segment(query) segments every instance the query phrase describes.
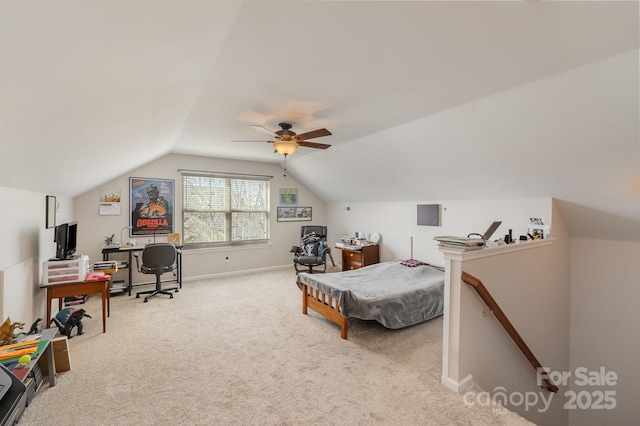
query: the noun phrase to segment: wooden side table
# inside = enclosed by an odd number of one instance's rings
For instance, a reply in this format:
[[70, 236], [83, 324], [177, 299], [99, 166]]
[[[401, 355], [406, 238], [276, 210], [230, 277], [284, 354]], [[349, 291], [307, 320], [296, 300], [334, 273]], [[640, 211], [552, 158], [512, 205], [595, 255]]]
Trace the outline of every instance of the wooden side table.
[[57, 298], [59, 310], [62, 309], [63, 298], [79, 295], [83, 295], [96, 293], [100, 293], [102, 298], [102, 313], [103, 333], [106, 333], [106, 317], [110, 315], [110, 275], [104, 277], [97, 280], [72, 282], [66, 283], [49, 284], [41, 286], [41, 288], [46, 288], [47, 292], [47, 313], [46, 320], [48, 325], [51, 320], [51, 300]]

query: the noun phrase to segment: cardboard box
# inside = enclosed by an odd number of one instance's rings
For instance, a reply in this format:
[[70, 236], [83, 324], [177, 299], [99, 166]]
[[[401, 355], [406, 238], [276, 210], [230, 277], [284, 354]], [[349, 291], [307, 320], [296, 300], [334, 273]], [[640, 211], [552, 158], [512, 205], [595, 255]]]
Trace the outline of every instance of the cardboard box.
[[[68, 341], [67, 336], [61, 336], [53, 339], [50, 347], [53, 349], [54, 359], [57, 374], [71, 369], [71, 365]], [[39, 361], [43, 376], [49, 375], [48, 362], [46, 354], [42, 354]]]

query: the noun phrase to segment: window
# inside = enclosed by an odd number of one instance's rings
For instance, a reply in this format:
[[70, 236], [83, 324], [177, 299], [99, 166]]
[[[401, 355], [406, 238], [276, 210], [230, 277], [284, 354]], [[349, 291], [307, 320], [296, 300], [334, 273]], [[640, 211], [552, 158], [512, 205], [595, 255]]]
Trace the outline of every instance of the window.
[[236, 178], [222, 175], [182, 173], [183, 199], [183, 243], [186, 248], [194, 248], [269, 243], [269, 201], [270, 187], [267, 178], [240, 177]]

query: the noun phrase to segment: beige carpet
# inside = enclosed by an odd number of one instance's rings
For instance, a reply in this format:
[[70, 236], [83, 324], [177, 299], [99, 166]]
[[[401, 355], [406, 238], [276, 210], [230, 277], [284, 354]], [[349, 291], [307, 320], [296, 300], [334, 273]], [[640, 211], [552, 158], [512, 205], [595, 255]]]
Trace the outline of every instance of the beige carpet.
[[301, 315], [300, 293], [292, 269], [272, 272], [187, 282], [173, 300], [160, 295], [147, 303], [132, 296], [113, 296], [106, 334], [101, 333], [101, 316], [98, 297], [92, 296], [84, 307], [93, 318], [84, 320], [86, 334], [70, 339], [72, 370], [58, 374], [57, 386], [49, 388], [46, 380], [22, 418], [20, 425], [356, 425], [496, 425], [530, 424], [516, 414], [479, 406], [468, 407], [461, 397], [441, 386], [442, 318], [400, 330], [388, 330], [376, 323], [351, 320], [348, 340], [342, 340], [337, 326], [314, 313]]

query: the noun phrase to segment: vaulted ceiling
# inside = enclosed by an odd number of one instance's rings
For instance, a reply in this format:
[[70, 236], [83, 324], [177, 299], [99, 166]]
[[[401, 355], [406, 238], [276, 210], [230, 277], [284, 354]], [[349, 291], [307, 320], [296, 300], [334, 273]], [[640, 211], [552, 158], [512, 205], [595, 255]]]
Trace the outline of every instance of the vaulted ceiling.
[[[287, 160], [289, 171], [328, 202], [452, 199], [535, 196], [557, 197], [565, 210], [585, 220], [585, 231], [596, 220], [617, 220], [616, 233], [635, 225], [634, 239], [640, 238], [640, 149], [638, 145], [638, 2], [472, 1], [245, 1], [114, 0], [97, 2], [0, 0], [0, 186], [75, 196], [170, 152], [281, 163], [271, 144], [231, 142], [266, 139], [249, 124], [275, 129], [285, 120], [299, 133], [325, 127], [334, 134], [314, 141], [333, 145], [327, 150], [300, 148]], [[342, 185], [342, 178], [355, 174], [373, 185], [358, 187]]]

